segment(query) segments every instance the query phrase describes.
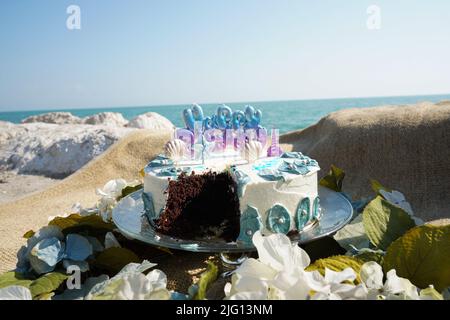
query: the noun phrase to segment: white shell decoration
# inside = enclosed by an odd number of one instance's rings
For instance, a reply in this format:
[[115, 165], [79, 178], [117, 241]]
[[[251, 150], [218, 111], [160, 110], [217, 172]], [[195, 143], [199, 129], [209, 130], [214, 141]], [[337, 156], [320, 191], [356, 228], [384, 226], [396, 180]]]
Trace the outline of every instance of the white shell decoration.
[[251, 163], [255, 161], [260, 158], [265, 157], [265, 151], [263, 146], [261, 142], [254, 140], [250, 140], [252, 141], [246, 142], [241, 154], [244, 159]]
[[187, 157], [187, 147], [186, 143], [182, 140], [178, 139], [175, 139], [168, 142], [167, 142], [164, 148], [165, 152], [165, 155], [169, 158], [175, 161], [180, 160]]

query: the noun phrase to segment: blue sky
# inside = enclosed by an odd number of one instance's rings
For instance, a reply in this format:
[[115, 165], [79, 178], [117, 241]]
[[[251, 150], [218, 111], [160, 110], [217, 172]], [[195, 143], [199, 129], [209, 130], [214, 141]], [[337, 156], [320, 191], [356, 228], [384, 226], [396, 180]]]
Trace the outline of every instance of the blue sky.
[[[164, 0], [159, 1], [139, 0], [57, 0], [0, 1], [0, 110], [127, 106], [189, 103], [276, 100], [450, 93], [450, 1], [446, 0], [374, 0], [318, 1], [288, 0]], [[66, 25], [66, 9], [71, 3], [81, 7], [81, 30], [67, 30]], [[381, 8], [381, 30], [368, 30], [366, 8], [373, 3]]]

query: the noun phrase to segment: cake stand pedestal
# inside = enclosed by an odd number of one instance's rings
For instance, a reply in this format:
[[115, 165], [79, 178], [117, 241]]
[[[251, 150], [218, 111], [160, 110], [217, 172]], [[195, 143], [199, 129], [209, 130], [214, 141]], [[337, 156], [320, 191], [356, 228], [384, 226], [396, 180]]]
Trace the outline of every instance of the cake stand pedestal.
[[221, 275], [222, 278], [226, 278], [230, 276], [243, 262], [251, 256], [252, 252], [233, 253], [224, 252], [220, 253], [219, 252], [219, 257], [222, 263], [223, 272]]

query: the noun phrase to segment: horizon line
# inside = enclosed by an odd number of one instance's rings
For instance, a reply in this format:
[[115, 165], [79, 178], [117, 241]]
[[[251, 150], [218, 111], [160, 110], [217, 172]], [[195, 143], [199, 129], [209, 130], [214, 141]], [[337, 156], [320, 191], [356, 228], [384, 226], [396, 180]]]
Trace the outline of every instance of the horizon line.
[[334, 100], [361, 99], [386, 98], [419, 97], [450, 96], [450, 93], [437, 93], [435, 94], [419, 94], [376, 96], [368, 96], [346, 97], [320, 98], [294, 99], [253, 100], [218, 102], [199, 102], [167, 104], [140, 105], [114, 106], [74, 107], [59, 107], [47, 109], [43, 108], [33, 109], [23, 109], [14, 111], [12, 110], [0, 110], [0, 113], [29, 112], [48, 111], [58, 112], [63, 110], [68, 111], [86, 110], [97, 109], [111, 109], [134, 108], [143, 108], [164, 107], [187, 106], [196, 103], [200, 105], [223, 104], [252, 103], [279, 102], [305, 101]]

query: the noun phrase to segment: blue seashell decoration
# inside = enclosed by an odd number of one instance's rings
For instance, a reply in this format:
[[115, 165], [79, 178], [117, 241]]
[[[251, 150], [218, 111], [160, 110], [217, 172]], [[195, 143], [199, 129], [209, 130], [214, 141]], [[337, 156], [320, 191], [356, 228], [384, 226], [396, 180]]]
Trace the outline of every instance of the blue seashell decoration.
[[290, 228], [290, 215], [288, 210], [283, 206], [279, 204], [275, 204], [269, 211], [267, 217], [267, 226], [269, 230], [276, 233], [280, 233], [287, 234]]
[[297, 208], [295, 217], [297, 230], [301, 231], [307, 224], [309, 222], [311, 215], [311, 209], [310, 200], [307, 196], [306, 198], [302, 199]]
[[157, 218], [156, 211], [155, 213], [153, 198], [151, 194], [152, 193], [148, 193], [144, 192], [142, 194], [143, 204], [144, 202], [144, 208], [145, 214], [150, 221], [151, 221]]
[[246, 244], [252, 244], [252, 238], [255, 232], [262, 229], [262, 221], [259, 214], [258, 210], [252, 206], [248, 206], [246, 210], [242, 213], [240, 221], [240, 232], [239, 236], [237, 240], [245, 243]]
[[312, 218], [318, 220], [320, 219], [321, 215], [320, 200], [318, 196], [317, 196], [314, 201], [313, 205], [312, 214]]

